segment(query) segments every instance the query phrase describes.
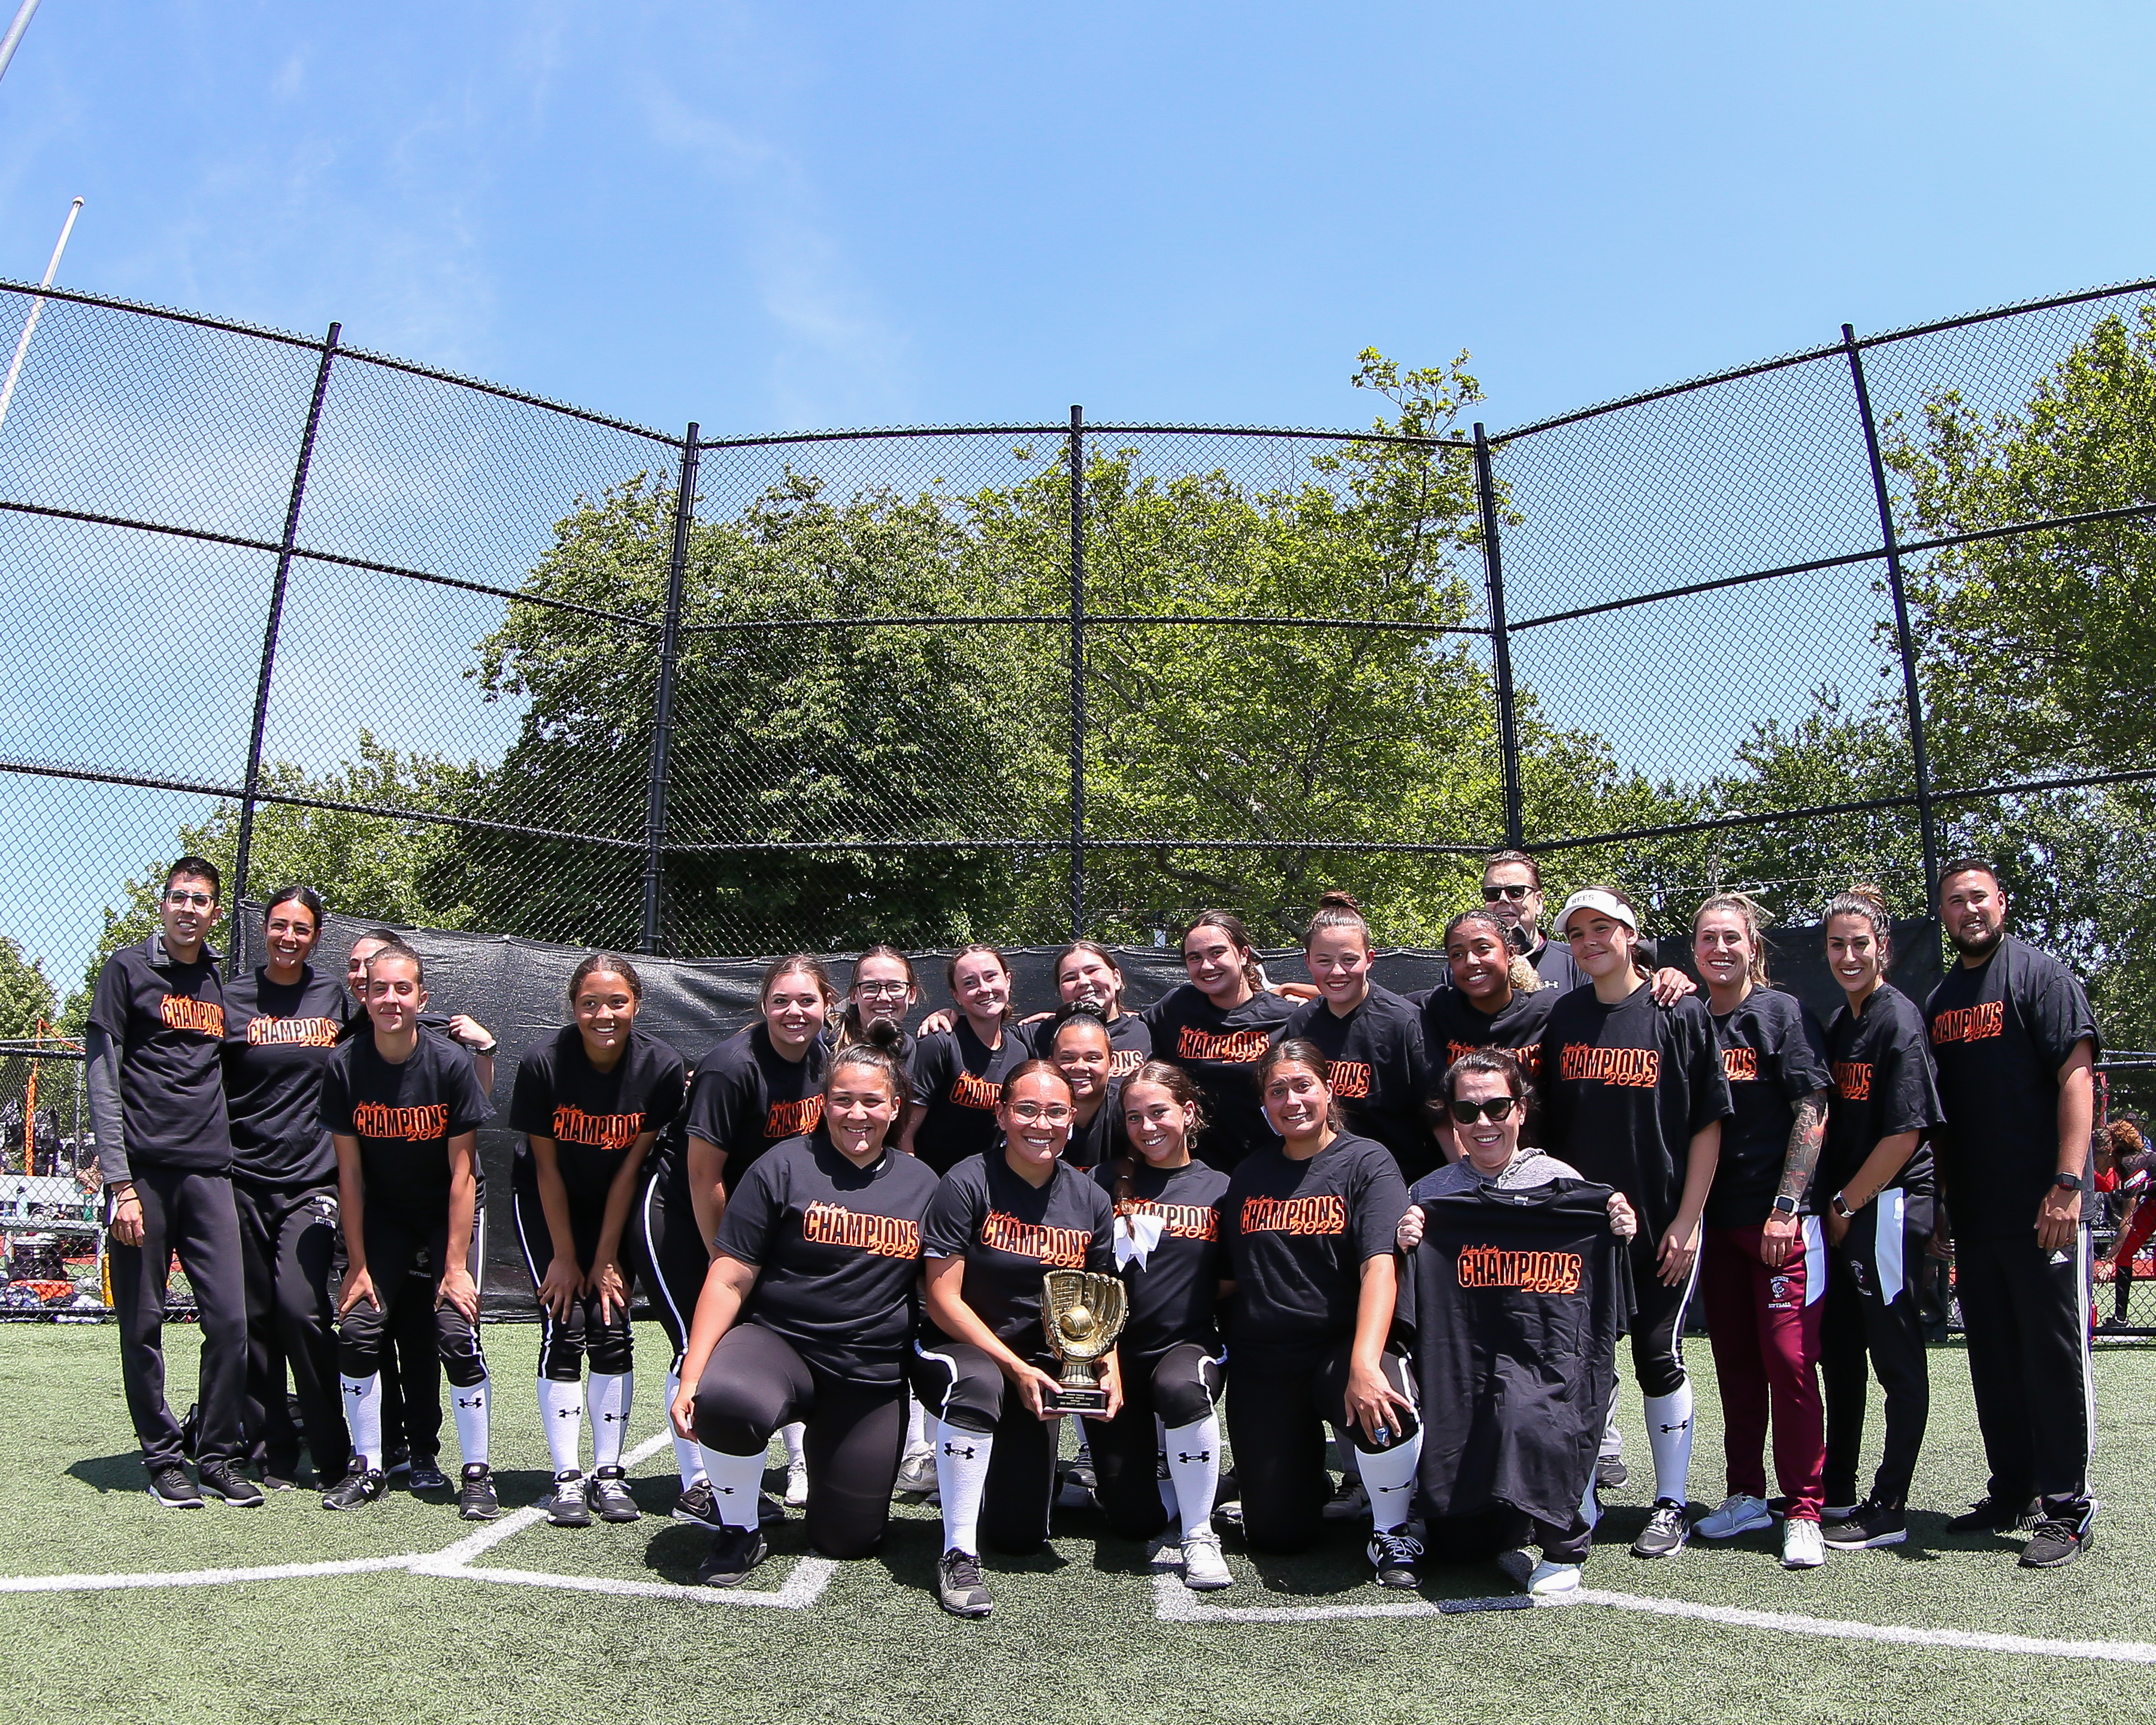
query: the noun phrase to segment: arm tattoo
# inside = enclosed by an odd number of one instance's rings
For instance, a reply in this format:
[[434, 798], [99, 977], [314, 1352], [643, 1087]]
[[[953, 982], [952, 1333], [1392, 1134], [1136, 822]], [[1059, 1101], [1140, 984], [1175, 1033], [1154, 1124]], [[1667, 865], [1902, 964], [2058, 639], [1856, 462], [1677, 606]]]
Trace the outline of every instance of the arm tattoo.
[[1797, 1105], [1785, 1158], [1784, 1168], [1778, 1194], [1802, 1200], [1808, 1190], [1821, 1154], [1825, 1124], [1825, 1092], [1818, 1091], [1804, 1097]]

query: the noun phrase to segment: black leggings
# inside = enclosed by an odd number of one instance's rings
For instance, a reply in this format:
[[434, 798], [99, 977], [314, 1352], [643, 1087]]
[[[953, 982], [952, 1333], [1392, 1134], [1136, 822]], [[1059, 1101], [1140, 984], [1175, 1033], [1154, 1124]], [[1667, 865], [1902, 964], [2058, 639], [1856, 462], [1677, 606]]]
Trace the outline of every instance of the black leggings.
[[679, 1370], [696, 1306], [706, 1283], [711, 1260], [708, 1245], [700, 1235], [692, 1208], [680, 1197], [667, 1198], [663, 1175], [655, 1173], [643, 1189], [624, 1233], [624, 1251], [632, 1235], [638, 1240], [640, 1263], [638, 1273], [644, 1283], [651, 1305], [674, 1348], [670, 1368]]
[[1897, 1507], [1906, 1503], [1928, 1425], [1929, 1402], [1928, 1352], [1921, 1321], [1917, 1276], [1923, 1266], [1931, 1226], [1932, 1201], [1907, 1199], [1900, 1189], [1889, 1188], [1854, 1217], [1840, 1245], [1829, 1252], [1829, 1277], [1821, 1321], [1820, 1360], [1825, 1414], [1825, 1502], [1851, 1506], [1862, 1501], [1856, 1486], [1867, 1413], [1869, 1374], [1875, 1372], [1884, 1391], [1885, 1439], [1871, 1495]]
[[337, 1194], [335, 1186], [275, 1186], [234, 1176], [233, 1186], [245, 1284], [248, 1325], [247, 1428], [250, 1442], [259, 1440], [267, 1470], [288, 1478], [296, 1471], [300, 1440], [287, 1406], [285, 1385], [288, 1365], [316, 1471], [326, 1482], [341, 1475], [351, 1448], [336, 1380], [336, 1342], [330, 1282], [337, 1244]]
[[1675, 1394], [1688, 1382], [1681, 1356], [1681, 1337], [1686, 1312], [1697, 1281], [1697, 1258], [1686, 1280], [1674, 1288], [1664, 1285], [1656, 1262], [1660, 1241], [1643, 1229], [1631, 1249], [1635, 1308], [1630, 1338], [1635, 1380], [1643, 1396], [1657, 1397]]
[[[1322, 1529], [1322, 1511], [1332, 1489], [1324, 1466], [1327, 1425], [1343, 1425], [1355, 1448], [1378, 1454], [1414, 1435], [1419, 1428], [1413, 1415], [1405, 1415], [1384, 1445], [1373, 1445], [1347, 1416], [1346, 1394], [1353, 1338], [1292, 1348], [1252, 1349], [1239, 1346], [1227, 1386], [1226, 1415], [1240, 1490], [1245, 1543], [1251, 1550], [1292, 1553], [1314, 1544]], [[1381, 1370], [1392, 1387], [1412, 1400], [1414, 1391], [1404, 1358], [1389, 1350], [1381, 1358]]]
[[1170, 1430], [1200, 1422], [1210, 1413], [1221, 1391], [1226, 1350], [1216, 1343], [1183, 1343], [1155, 1356], [1126, 1354], [1121, 1359], [1124, 1404], [1114, 1420], [1091, 1423], [1091, 1452], [1096, 1475], [1098, 1502], [1113, 1532], [1126, 1538], [1147, 1539], [1162, 1532], [1168, 1523], [1158, 1484], [1155, 1417]]
[[[382, 1370], [388, 1329], [417, 1301], [424, 1311], [439, 1281], [446, 1251], [446, 1220], [427, 1227], [392, 1213], [369, 1214], [364, 1223], [368, 1272], [382, 1307], [363, 1299], [343, 1317], [339, 1332], [338, 1366], [343, 1376], [362, 1379]], [[451, 1385], [470, 1389], [485, 1381], [487, 1370], [476, 1326], [454, 1306], [445, 1301], [434, 1305], [431, 1316], [439, 1362]]]
[[803, 1420], [808, 1490], [804, 1525], [812, 1547], [826, 1556], [851, 1560], [875, 1551], [885, 1535], [904, 1434], [904, 1384], [863, 1384], [835, 1376], [804, 1360], [791, 1343], [753, 1323], [740, 1323], [728, 1332], [714, 1348], [696, 1388], [695, 1427], [701, 1444], [728, 1455], [761, 1455], [780, 1426]]
[[[908, 1365], [912, 1385], [927, 1414], [966, 1431], [983, 1433], [994, 1438], [979, 1522], [981, 1543], [1002, 1553], [1023, 1555], [1039, 1550], [1048, 1540], [1057, 1441], [1062, 1420], [1037, 1418], [992, 1358], [973, 1344], [925, 1337], [916, 1342]], [[1059, 1368], [1045, 1353], [1029, 1362], [1053, 1374]]]
[[[598, 1293], [581, 1292], [571, 1301], [566, 1317], [557, 1318], [544, 1303], [539, 1307], [542, 1337], [538, 1374], [542, 1378], [572, 1384], [580, 1381], [587, 1354], [593, 1373], [619, 1375], [630, 1371], [634, 1362], [629, 1309], [624, 1301], [610, 1317], [604, 1316]], [[512, 1192], [512, 1214], [520, 1249], [536, 1293], [553, 1257], [554, 1245], [537, 1189], [519, 1183]], [[603, 1216], [575, 1203], [572, 1195], [571, 1219], [578, 1268], [588, 1273], [594, 1260]], [[619, 1254], [625, 1286], [644, 1276], [639, 1232], [625, 1225]]]

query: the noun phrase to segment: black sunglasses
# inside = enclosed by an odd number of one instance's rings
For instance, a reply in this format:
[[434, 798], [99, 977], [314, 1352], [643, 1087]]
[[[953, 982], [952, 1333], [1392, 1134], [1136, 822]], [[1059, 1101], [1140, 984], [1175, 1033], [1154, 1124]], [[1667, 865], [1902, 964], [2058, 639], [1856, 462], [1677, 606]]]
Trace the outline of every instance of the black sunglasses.
[[1501, 1122], [1509, 1117], [1517, 1108], [1524, 1108], [1523, 1099], [1503, 1095], [1481, 1103], [1456, 1099], [1449, 1101], [1447, 1106], [1452, 1119], [1460, 1125], [1471, 1125], [1485, 1117], [1492, 1123]]
[[1537, 890], [1530, 886], [1522, 884], [1485, 885], [1481, 890], [1485, 903], [1495, 903], [1502, 898], [1521, 902], [1532, 891]]

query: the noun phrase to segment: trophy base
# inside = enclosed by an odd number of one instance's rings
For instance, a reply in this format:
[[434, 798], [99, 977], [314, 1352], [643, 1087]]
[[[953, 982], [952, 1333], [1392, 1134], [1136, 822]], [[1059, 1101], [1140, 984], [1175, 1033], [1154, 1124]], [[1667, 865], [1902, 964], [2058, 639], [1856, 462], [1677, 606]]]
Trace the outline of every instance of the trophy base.
[[1107, 1391], [1102, 1388], [1080, 1388], [1063, 1387], [1048, 1393], [1044, 1398], [1045, 1405], [1052, 1411], [1067, 1414], [1106, 1414], [1108, 1404]]

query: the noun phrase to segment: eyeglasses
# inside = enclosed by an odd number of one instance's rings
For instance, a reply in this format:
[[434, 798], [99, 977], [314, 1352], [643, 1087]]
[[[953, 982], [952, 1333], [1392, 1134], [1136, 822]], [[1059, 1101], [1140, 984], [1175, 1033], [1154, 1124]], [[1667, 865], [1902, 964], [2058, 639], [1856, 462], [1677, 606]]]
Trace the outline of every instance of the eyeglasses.
[[1071, 1107], [1062, 1105], [1041, 1105], [1028, 1102], [1009, 1104], [1009, 1111], [1014, 1118], [1024, 1123], [1030, 1124], [1044, 1121], [1050, 1125], [1066, 1125], [1074, 1118], [1075, 1111]]
[[166, 895], [166, 902], [176, 907], [208, 908], [216, 903], [215, 896], [207, 892], [171, 890]]
[[1501, 1122], [1512, 1115], [1516, 1109], [1524, 1109], [1523, 1099], [1504, 1095], [1481, 1103], [1455, 1099], [1447, 1104], [1451, 1118], [1460, 1125], [1471, 1125], [1480, 1119], [1486, 1119], [1492, 1123]]
[[1536, 891], [1532, 886], [1524, 884], [1494, 885], [1486, 884], [1481, 888], [1485, 903], [1494, 903], [1504, 899], [1517, 902], [1522, 901], [1530, 892]]
[[870, 999], [903, 999], [910, 991], [910, 985], [903, 982], [880, 983], [864, 980], [854, 984], [853, 992], [861, 997]]

